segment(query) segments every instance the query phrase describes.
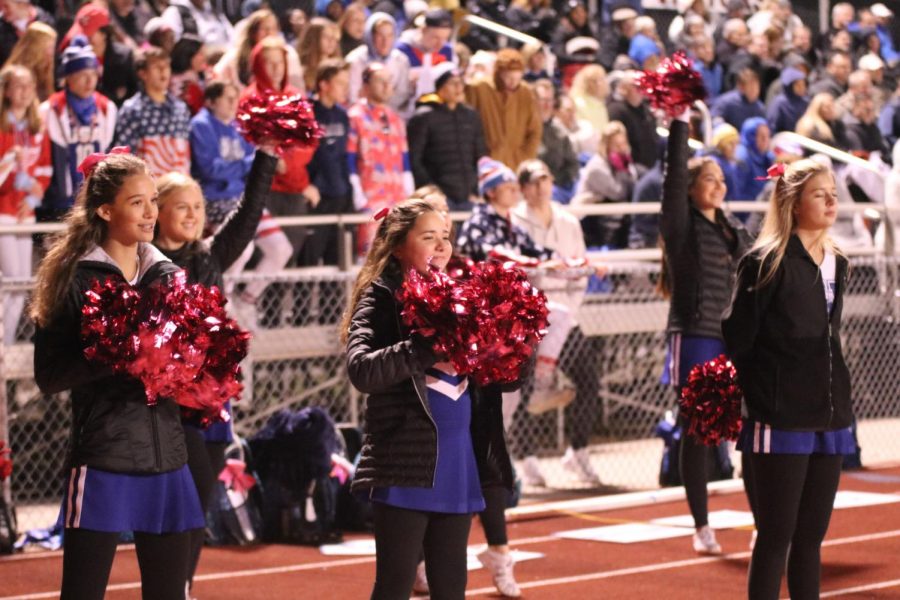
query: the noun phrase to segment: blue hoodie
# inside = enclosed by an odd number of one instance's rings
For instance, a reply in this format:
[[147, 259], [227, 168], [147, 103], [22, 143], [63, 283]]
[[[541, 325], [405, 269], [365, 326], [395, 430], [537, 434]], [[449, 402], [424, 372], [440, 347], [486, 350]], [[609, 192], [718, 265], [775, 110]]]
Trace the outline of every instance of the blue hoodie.
[[735, 170], [735, 193], [732, 199], [737, 200], [755, 200], [764, 187], [766, 180], [757, 180], [756, 177], [765, 177], [769, 166], [775, 161], [774, 153], [770, 151], [761, 152], [757, 149], [756, 140], [757, 130], [763, 125], [768, 126], [766, 120], [760, 117], [755, 117], [744, 122], [740, 132], [741, 140], [736, 152], [738, 163]]
[[190, 143], [192, 156], [191, 167], [191, 174], [199, 182], [206, 200], [213, 201], [237, 198], [243, 194], [247, 177], [254, 158], [254, 148], [238, 132], [235, 126], [223, 123], [204, 107], [190, 122]]
[[798, 69], [790, 67], [782, 71], [780, 78], [782, 85], [782, 92], [776, 96], [767, 112], [767, 119], [772, 129], [772, 134], [784, 131], [793, 131], [809, 105], [809, 98], [799, 96], [793, 91], [792, 84], [799, 80], [805, 79], [805, 75]]

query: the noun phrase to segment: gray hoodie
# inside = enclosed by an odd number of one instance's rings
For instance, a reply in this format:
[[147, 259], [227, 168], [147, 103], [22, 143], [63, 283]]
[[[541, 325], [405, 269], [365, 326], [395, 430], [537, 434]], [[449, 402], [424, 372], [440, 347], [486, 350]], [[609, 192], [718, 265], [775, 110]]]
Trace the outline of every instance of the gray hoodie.
[[405, 55], [393, 46], [387, 56], [381, 56], [376, 52], [373, 40], [374, 25], [383, 21], [388, 21], [393, 25], [396, 39], [397, 33], [396, 21], [389, 14], [382, 12], [376, 12], [368, 17], [365, 27], [364, 44], [354, 49], [347, 55], [346, 60], [350, 67], [350, 79], [349, 102], [354, 103], [360, 98], [362, 87], [362, 75], [367, 65], [373, 62], [379, 62], [385, 65], [391, 74], [394, 91], [388, 102], [389, 106], [398, 112], [407, 103], [411, 93], [410, 76], [410, 64]]

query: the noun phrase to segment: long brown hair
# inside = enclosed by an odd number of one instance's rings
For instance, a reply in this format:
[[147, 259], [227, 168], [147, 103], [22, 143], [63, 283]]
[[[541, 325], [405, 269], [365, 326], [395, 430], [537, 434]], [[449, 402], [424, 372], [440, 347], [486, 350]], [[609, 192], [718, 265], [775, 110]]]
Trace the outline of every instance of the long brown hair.
[[[7, 97], [7, 87], [14, 77], [25, 78], [34, 82], [34, 78], [31, 71], [24, 66], [7, 64], [0, 71], [0, 131], [8, 132], [12, 129], [12, 125], [5, 116], [10, 107], [9, 101]], [[43, 126], [38, 109], [38, 101], [36, 96], [26, 108], [25, 115], [25, 119], [29, 133], [35, 135], [40, 132]]]
[[262, 40], [256, 40], [257, 34], [262, 24], [268, 19], [273, 19], [277, 22], [277, 18], [271, 10], [267, 9], [260, 9], [250, 14], [246, 19], [245, 25], [238, 34], [236, 44], [238, 51], [236, 66], [237, 77], [243, 85], [249, 85], [253, 75], [250, 60], [251, 53], [257, 42]]
[[[665, 244], [661, 235], [658, 239], [658, 244], [662, 252], [662, 258], [660, 275], [657, 284], [657, 292], [661, 294], [664, 298], [669, 299], [672, 294], [672, 284], [665, 249]], [[704, 167], [710, 164], [717, 164], [713, 158], [708, 156], [689, 158], [687, 165], [688, 170], [687, 185], [689, 200], [691, 192]]]
[[51, 27], [39, 21], [35, 21], [28, 25], [23, 35], [13, 47], [5, 65], [21, 65], [33, 72], [39, 100], [44, 101], [55, 91], [54, 58], [57, 36], [57, 32]]
[[[758, 252], [760, 262], [757, 287], [762, 287], [771, 282], [783, 260], [789, 240], [797, 225], [794, 209], [799, 205], [803, 190], [810, 179], [819, 174], [833, 174], [829, 166], [811, 159], [801, 159], [790, 164], [776, 182], [762, 226], [761, 231], [753, 246], [753, 251]], [[837, 255], [843, 255], [826, 233], [823, 239], [824, 247]]]
[[410, 198], [393, 207], [381, 221], [363, 266], [354, 285], [347, 310], [344, 315], [340, 330], [342, 343], [346, 343], [353, 314], [363, 294], [385, 271], [394, 259], [393, 252], [403, 244], [409, 231], [414, 227], [417, 220], [420, 216], [429, 212], [440, 212], [431, 202], [418, 198]]
[[[307, 90], [314, 90], [317, 69], [320, 62], [328, 58], [340, 58], [340, 30], [337, 24], [324, 17], [313, 17], [297, 41], [297, 50], [303, 70], [304, 83]], [[325, 56], [321, 54], [320, 45], [323, 34], [329, 29], [336, 33], [338, 40], [335, 52], [332, 56]]]
[[96, 165], [93, 172], [81, 185], [73, 207], [65, 220], [66, 229], [52, 239], [50, 249], [38, 268], [36, 279], [36, 287], [32, 297], [30, 315], [38, 326], [48, 326], [64, 302], [69, 288], [72, 282], [79, 259], [90, 250], [104, 241], [107, 234], [107, 224], [96, 212], [100, 206], [114, 202], [117, 194], [127, 178], [133, 175], [144, 174], [151, 175], [144, 160], [129, 154], [112, 154]]

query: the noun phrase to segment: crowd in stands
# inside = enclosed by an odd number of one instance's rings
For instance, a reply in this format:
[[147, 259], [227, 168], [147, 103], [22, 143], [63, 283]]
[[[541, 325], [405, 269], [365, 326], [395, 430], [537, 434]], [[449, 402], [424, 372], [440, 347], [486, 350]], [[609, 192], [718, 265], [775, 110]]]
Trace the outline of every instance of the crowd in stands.
[[[417, 0], [283, 2], [279, 0], [96, 0], [79, 5], [72, 0], [3, 0], [0, 21], [0, 95], [3, 115], [0, 119], [0, 223], [61, 220], [71, 207], [82, 176], [75, 168], [86, 155], [123, 144], [148, 161], [157, 177], [174, 170], [194, 177], [204, 192], [210, 229], [222, 224], [239, 203], [254, 151], [238, 134], [234, 119], [239, 100], [257, 93], [303, 94], [310, 98], [325, 134], [316, 146], [283, 152], [255, 242], [262, 255], [257, 270], [336, 262], [336, 238], [324, 228], [278, 228], [270, 216], [359, 212], [372, 214], [409, 196], [418, 186], [437, 185], [453, 210], [468, 210], [479, 202], [478, 161], [486, 155], [514, 170], [527, 160], [541, 158], [553, 174], [553, 200], [571, 205], [659, 200], [665, 119], [650, 107], [635, 81], [640, 70], [653, 68], [669, 53], [683, 50], [703, 77], [713, 129], [707, 133], [696, 114], [691, 130], [700, 152], [713, 156], [725, 173], [728, 200], [766, 198], [765, 171], [775, 161], [792, 161], [807, 152], [793, 143], [772, 143], [777, 133], [789, 130], [871, 160], [887, 176], [900, 129], [900, 55], [893, 12], [881, 3], [858, 9], [845, 1], [832, 6], [829, 31], [819, 34], [794, 14], [789, 0], [765, 0], [751, 7], [746, 0], [728, 0], [724, 12], [711, 12], [706, 0], [678, 1], [677, 15], [664, 32], [636, 1], [603, 5], [600, 14], [591, 14], [582, 0], [514, 0], [508, 5], [478, 0], [451, 11]], [[595, 216], [581, 220], [588, 247], [644, 247], [656, 245], [655, 217]], [[0, 236], [0, 271], [13, 276], [31, 275], [31, 246], [17, 236]], [[864, 170], [849, 170], [841, 191], [847, 201], [891, 201]], [[524, 46], [460, 20], [469, 11], [534, 37]], [[364, 252], [373, 228], [362, 227], [357, 250]], [[848, 232], [866, 228], [847, 222]]]

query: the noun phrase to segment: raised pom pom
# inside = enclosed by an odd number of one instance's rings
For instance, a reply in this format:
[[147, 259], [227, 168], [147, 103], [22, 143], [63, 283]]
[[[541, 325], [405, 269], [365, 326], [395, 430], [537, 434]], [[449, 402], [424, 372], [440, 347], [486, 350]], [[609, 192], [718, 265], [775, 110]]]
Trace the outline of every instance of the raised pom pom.
[[258, 145], [267, 140], [275, 141], [280, 147], [299, 146], [313, 146], [324, 133], [316, 121], [312, 105], [300, 95], [273, 94], [269, 95], [255, 94], [242, 100], [239, 105], [237, 115], [238, 128], [247, 140], [253, 144]]
[[664, 111], [671, 117], [675, 117], [681, 114], [697, 100], [704, 100], [708, 95], [701, 76], [692, 66], [689, 60], [683, 52], [676, 52], [670, 57], [663, 59], [655, 71], [644, 71], [639, 77], [637, 84], [642, 93], [647, 97], [653, 107]]

